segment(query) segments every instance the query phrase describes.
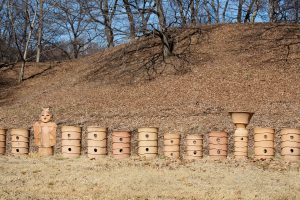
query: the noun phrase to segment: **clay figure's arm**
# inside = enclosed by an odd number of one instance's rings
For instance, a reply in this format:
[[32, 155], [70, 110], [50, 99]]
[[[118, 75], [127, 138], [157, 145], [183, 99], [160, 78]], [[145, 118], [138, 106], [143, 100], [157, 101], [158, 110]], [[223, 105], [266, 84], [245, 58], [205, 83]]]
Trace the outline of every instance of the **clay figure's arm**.
[[52, 126], [50, 134], [50, 146], [55, 146], [56, 142], [56, 137], [57, 125], [54, 123], [50, 125], [52, 125]]
[[34, 136], [34, 142], [36, 146], [40, 146], [41, 144], [41, 138], [40, 140], [41, 134], [41, 127], [39, 123], [40, 122], [36, 122], [33, 126]]

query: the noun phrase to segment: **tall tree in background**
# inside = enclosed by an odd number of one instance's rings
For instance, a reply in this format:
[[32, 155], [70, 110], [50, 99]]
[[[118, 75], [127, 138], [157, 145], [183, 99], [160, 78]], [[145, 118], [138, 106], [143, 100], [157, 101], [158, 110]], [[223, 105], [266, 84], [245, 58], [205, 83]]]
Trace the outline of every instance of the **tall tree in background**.
[[42, 39], [43, 23], [43, 4], [44, 6], [43, 0], [40, 0], [39, 3], [39, 13], [38, 26], [37, 41], [37, 45], [36, 62], [38, 63], [40, 62], [40, 58], [42, 49]]

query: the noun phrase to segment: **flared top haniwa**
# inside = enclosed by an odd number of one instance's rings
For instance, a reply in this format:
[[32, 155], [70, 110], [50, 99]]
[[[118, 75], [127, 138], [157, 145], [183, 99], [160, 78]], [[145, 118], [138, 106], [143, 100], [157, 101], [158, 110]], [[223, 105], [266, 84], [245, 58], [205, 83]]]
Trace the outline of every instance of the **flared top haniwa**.
[[245, 124], [245, 125], [249, 124], [250, 121], [254, 113], [250, 112], [229, 112], [230, 115], [234, 124]]

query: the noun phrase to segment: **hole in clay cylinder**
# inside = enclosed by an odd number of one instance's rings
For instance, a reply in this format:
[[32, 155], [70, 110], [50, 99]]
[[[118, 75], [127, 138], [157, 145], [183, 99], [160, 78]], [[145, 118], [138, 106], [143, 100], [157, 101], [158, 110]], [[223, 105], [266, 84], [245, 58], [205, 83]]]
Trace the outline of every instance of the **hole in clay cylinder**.
[[173, 140], [169, 141], [172, 143], [173, 143]]
[[243, 137], [240, 139], [243, 140]]
[[290, 136], [290, 139], [294, 139], [294, 136]]
[[123, 152], [123, 149], [120, 149], [119, 152]]
[[147, 151], [149, 151], [149, 148], [144, 149]]
[[119, 141], [122, 141], [123, 139], [124, 138], [119, 138]]
[[197, 153], [197, 151], [194, 151], [193, 154], [196, 155]]
[[94, 138], [97, 138], [97, 134], [94, 134]]
[[170, 153], [171, 156], [173, 156], [173, 153]]
[[264, 153], [267, 153], [267, 149], [264, 149]]
[[16, 136], [16, 140], [19, 140], [19, 136]]
[[16, 149], [16, 152], [19, 152], [19, 149]]
[[196, 141], [194, 139], [193, 144], [196, 144]]
[[216, 141], [219, 142], [220, 142], [220, 138], [217, 138]]
[[71, 134], [68, 134], [68, 138], [72, 137], [71, 136]]
[[145, 137], [148, 138], [149, 138], [149, 134], [146, 134]]
[[290, 149], [290, 152], [293, 153], [295, 151], [292, 149]]
[[267, 139], [267, 135], [264, 135], [264, 139]]
[[68, 148], [68, 151], [72, 151], [72, 149], [70, 148]]
[[97, 152], [97, 149], [95, 147], [94, 152]]
[[220, 154], [220, 150], [217, 150], [217, 154]]

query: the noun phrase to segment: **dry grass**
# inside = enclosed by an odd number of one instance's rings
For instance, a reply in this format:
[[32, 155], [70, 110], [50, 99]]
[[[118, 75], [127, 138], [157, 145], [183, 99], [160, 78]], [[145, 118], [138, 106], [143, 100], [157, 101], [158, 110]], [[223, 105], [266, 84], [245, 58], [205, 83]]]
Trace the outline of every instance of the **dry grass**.
[[100, 160], [89, 160], [83, 157], [78, 159], [65, 159], [57, 155], [51, 158], [38, 158], [35, 154], [28, 157], [23, 158], [5, 157], [0, 157], [1, 166], [0, 167], [0, 199], [217, 199], [264, 199], [281, 200], [283, 199], [296, 200], [300, 198], [300, 184], [299, 180], [300, 176], [300, 167], [299, 163], [289, 164], [277, 160], [271, 162], [265, 161], [261, 161], [254, 163], [252, 161], [244, 162], [238, 162], [231, 160], [221, 162], [204, 159], [198, 162], [187, 163], [187, 162], [165, 160], [161, 159], [151, 160], [140, 160], [136, 157], [126, 160], [118, 161], [111, 158]]

